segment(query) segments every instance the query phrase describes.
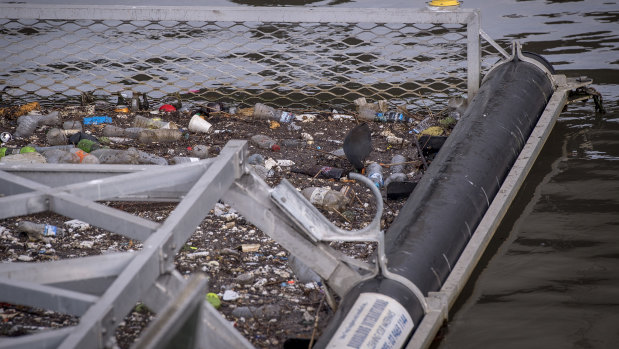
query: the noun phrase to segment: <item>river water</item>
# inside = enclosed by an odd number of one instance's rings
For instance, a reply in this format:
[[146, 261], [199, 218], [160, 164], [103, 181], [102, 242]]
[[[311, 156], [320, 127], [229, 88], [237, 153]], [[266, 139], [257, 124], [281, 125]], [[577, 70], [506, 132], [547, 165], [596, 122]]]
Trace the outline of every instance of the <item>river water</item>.
[[[495, 40], [504, 43], [518, 39], [526, 50], [541, 54], [550, 61], [558, 72], [571, 77], [584, 75], [594, 79], [593, 87], [602, 94], [607, 114], [596, 113], [592, 101], [569, 106], [561, 115], [542, 152], [475, 273], [450, 315], [450, 320], [435, 348], [617, 348], [619, 344], [619, 27], [619, 5], [617, 1], [541, 0], [522, 1], [508, 0], [465, 0], [462, 6], [468, 8], [481, 8], [482, 28]], [[273, 1], [269, 0], [213, 0], [209, 1], [179, 0], [176, 5], [210, 5], [214, 6], [275, 5], [367, 7], [425, 7], [425, 2], [408, 0], [357, 1], [339, 0], [312, 1], [308, 0]], [[81, 4], [171, 5], [167, 2], [150, 0], [127, 1], [109, 0], [81, 0]], [[58, 0], [34, 0], [29, 3], [58, 3]]]

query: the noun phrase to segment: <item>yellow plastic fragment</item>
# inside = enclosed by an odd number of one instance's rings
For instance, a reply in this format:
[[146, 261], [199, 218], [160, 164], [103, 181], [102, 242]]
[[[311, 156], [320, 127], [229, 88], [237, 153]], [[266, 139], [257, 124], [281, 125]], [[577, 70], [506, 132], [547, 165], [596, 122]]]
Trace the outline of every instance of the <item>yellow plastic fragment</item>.
[[444, 131], [443, 130], [440, 126], [434, 126], [430, 127], [421, 132], [420, 135], [436, 136], [440, 136], [442, 135]]

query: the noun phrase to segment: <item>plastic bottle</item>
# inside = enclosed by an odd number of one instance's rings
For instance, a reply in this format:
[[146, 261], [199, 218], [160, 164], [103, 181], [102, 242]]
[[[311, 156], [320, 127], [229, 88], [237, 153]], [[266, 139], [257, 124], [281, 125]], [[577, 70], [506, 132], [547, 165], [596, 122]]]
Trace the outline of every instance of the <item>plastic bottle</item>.
[[180, 140], [182, 136], [182, 132], [177, 129], [146, 129], [139, 132], [138, 136], [138, 140], [142, 143], [161, 142], [172, 142]]
[[251, 142], [256, 146], [262, 149], [269, 149], [275, 151], [280, 151], [280, 147], [276, 142], [275, 140], [265, 135], [259, 134], [251, 137]]
[[377, 112], [371, 109], [367, 108], [360, 108], [359, 113], [359, 119], [368, 121], [385, 122], [410, 122], [414, 119], [405, 117], [403, 113], [397, 112]]
[[136, 150], [138, 154], [138, 162], [141, 164], [165, 165], [169, 165], [166, 159], [159, 156], [144, 152], [145, 151], [138, 150], [134, 148], [129, 148]]
[[146, 93], [142, 93], [142, 97], [141, 108], [143, 110], [149, 110], [150, 108], [150, 106], [147, 97]]
[[77, 154], [69, 152], [64, 150], [58, 149], [51, 149], [42, 153], [48, 163], [73, 163], [73, 164], [81, 162], [81, 158]]
[[67, 144], [65, 145], [61, 145], [42, 147], [33, 147], [37, 152], [42, 153], [49, 150], [54, 149], [59, 149], [63, 150], [68, 151], [71, 149], [75, 148], [75, 145], [71, 144]]
[[105, 148], [101, 148], [91, 152], [91, 156], [92, 155], [96, 156], [101, 164], [140, 164], [140, 153], [134, 148], [130, 148], [126, 150], [121, 150]]
[[403, 155], [396, 154], [391, 160], [391, 173], [384, 182], [385, 187], [389, 186], [390, 183], [395, 182], [399, 182], [407, 180], [407, 176], [404, 173], [406, 159]]
[[14, 154], [0, 158], [0, 162], [5, 163], [31, 164], [42, 163], [46, 163], [45, 157], [41, 154], [37, 152], [28, 152], [22, 153]]
[[20, 221], [17, 225], [17, 231], [26, 233], [31, 241], [41, 240], [45, 237], [55, 237], [64, 235], [65, 230], [52, 225], [35, 223], [30, 221]]
[[80, 121], [65, 121], [63, 124], [64, 133], [67, 135], [71, 135], [75, 133], [81, 132], [83, 130], [82, 125]]
[[172, 158], [172, 163], [177, 164], [188, 163], [192, 162], [196, 162], [200, 160], [199, 158], [195, 157], [176, 156]]
[[117, 102], [117, 106], [126, 106], [127, 104], [125, 97], [127, 96], [120, 92], [117, 93], [118, 97]]
[[131, 101], [131, 111], [136, 112], [140, 110], [141, 109], [141, 105], [138, 94], [134, 93], [132, 96]]
[[430, 117], [427, 117], [425, 118], [417, 124], [417, 125], [413, 130], [414, 132], [419, 134], [420, 133], [424, 131], [426, 129], [430, 127], [435, 126], [435, 124], [434, 120]]
[[376, 186], [380, 189], [383, 185], [383, 180], [382, 169], [381, 165], [375, 162], [373, 162], [367, 166], [366, 171], [366, 175], [369, 179], [373, 181]]
[[107, 137], [125, 137], [135, 139], [139, 138], [139, 132], [145, 129], [138, 127], [124, 128], [111, 125], [106, 125], [103, 130], [103, 135]]
[[272, 120], [277, 121], [283, 123], [288, 123], [295, 119], [295, 115], [286, 111], [278, 110], [274, 108], [261, 103], [256, 103], [254, 107], [253, 116], [256, 119], [261, 119]]
[[190, 155], [194, 157], [196, 157], [202, 159], [208, 158], [209, 150], [208, 146], [204, 145], [194, 145], [190, 151]]
[[27, 115], [26, 117], [20, 118], [18, 125], [14, 134], [16, 138], [24, 137], [28, 137], [32, 135], [35, 131], [38, 126], [38, 120], [35, 116], [31, 115]]
[[99, 161], [97, 157], [82, 150], [78, 148], [73, 148], [68, 151], [71, 153], [77, 155], [80, 159], [80, 163], [85, 164], [99, 164]]
[[165, 122], [159, 118], [155, 118], [151, 119], [137, 115], [134, 120], [133, 126], [138, 128], [159, 129], [179, 129], [173, 122]]
[[68, 143], [68, 140], [64, 131], [58, 128], [53, 128], [48, 131], [46, 135], [46, 139], [48, 144], [53, 146], [56, 145], [63, 145]]
[[253, 154], [249, 156], [247, 160], [248, 164], [253, 165], [264, 165], [265, 161], [264, 157], [260, 154]]
[[340, 212], [346, 208], [350, 202], [350, 198], [347, 194], [349, 190], [349, 187], [343, 187], [341, 191], [332, 190], [328, 187], [309, 187], [302, 190], [301, 192], [303, 196], [316, 206], [328, 210], [336, 210]]
[[345, 171], [344, 169], [340, 168], [333, 167], [327, 166], [312, 166], [314, 167], [298, 169], [298, 168], [291, 169], [291, 172], [298, 173], [306, 174], [306, 175], [318, 178], [337, 179], [341, 178]]

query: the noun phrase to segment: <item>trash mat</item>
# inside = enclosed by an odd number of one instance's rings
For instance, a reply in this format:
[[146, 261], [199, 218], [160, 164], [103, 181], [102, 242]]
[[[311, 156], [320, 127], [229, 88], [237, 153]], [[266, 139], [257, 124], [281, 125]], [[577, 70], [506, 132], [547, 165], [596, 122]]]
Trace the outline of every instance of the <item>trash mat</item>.
[[[376, 209], [372, 193], [363, 185], [349, 179], [349, 172], [361, 172], [373, 177], [387, 204], [381, 222], [385, 229], [394, 219], [457, 121], [445, 110], [429, 111], [415, 106], [400, 105], [396, 108], [388, 101], [350, 101], [350, 105], [329, 109], [314, 108], [289, 109], [267, 104], [230, 104], [225, 101], [203, 101], [183, 100], [177, 95], [156, 102], [144, 95], [134, 97], [124, 94], [108, 97], [118, 102], [110, 103], [92, 99], [92, 93], [82, 98], [83, 104], [48, 107], [44, 102], [2, 107], [0, 169], [6, 163], [64, 163], [85, 166], [92, 164], [132, 164], [167, 166], [216, 157], [229, 140], [248, 140], [250, 156], [248, 163], [272, 188], [286, 179], [302, 192], [331, 222], [344, 229], [359, 229], [372, 220]], [[292, 337], [310, 339], [317, 317], [319, 330], [327, 324], [334, 311], [324, 301], [324, 285], [315, 279], [295, 274], [289, 263], [290, 253], [257, 229], [224, 203], [218, 203], [176, 257], [176, 268], [183, 274], [203, 272], [209, 275], [209, 294], [204, 297], [256, 347], [277, 347]], [[0, 220], [0, 236], [4, 248], [0, 253], [3, 262], [30, 262], [54, 260], [142, 249], [140, 243], [87, 224], [54, 214], [26, 216]], [[63, 314], [28, 312], [16, 305], [7, 305], [4, 309], [6, 317], [17, 316], [24, 319], [10, 328], [12, 334], [31, 333], [41, 327], [60, 327], [77, 324], [79, 318]], [[120, 348], [129, 347], [155, 315], [136, 306], [117, 330], [117, 341]], [[111, 206], [161, 223], [172, 210], [175, 204], [165, 203], [109, 202]], [[374, 251], [375, 244], [362, 242], [333, 242], [333, 246], [354, 258], [367, 261]]]

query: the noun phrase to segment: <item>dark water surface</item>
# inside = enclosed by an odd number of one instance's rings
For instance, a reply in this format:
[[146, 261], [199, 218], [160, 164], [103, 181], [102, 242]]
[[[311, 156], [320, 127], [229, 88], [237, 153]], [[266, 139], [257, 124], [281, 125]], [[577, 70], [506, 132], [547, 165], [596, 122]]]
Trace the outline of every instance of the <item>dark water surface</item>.
[[[482, 9], [482, 27], [494, 39], [501, 42], [519, 40], [527, 50], [542, 54], [562, 73], [571, 76], [585, 75], [594, 79], [594, 86], [604, 97], [607, 115], [596, 113], [592, 102], [571, 106], [562, 113], [547, 143], [468, 286], [456, 305], [442, 341], [435, 346], [442, 348], [619, 348], [619, 6], [617, 1], [562, 1], [466, 0], [462, 7]], [[318, 1], [261, 1], [219, 0], [213, 1], [181, 0], [174, 4], [213, 6], [286, 4], [308, 6], [384, 7], [424, 7], [426, 2], [409, 0], [359, 1], [332, 0]], [[166, 2], [147, 1], [84, 0], [79, 3], [138, 5], [171, 5]], [[52, 0], [35, 0], [30, 3], [59, 3]]]

